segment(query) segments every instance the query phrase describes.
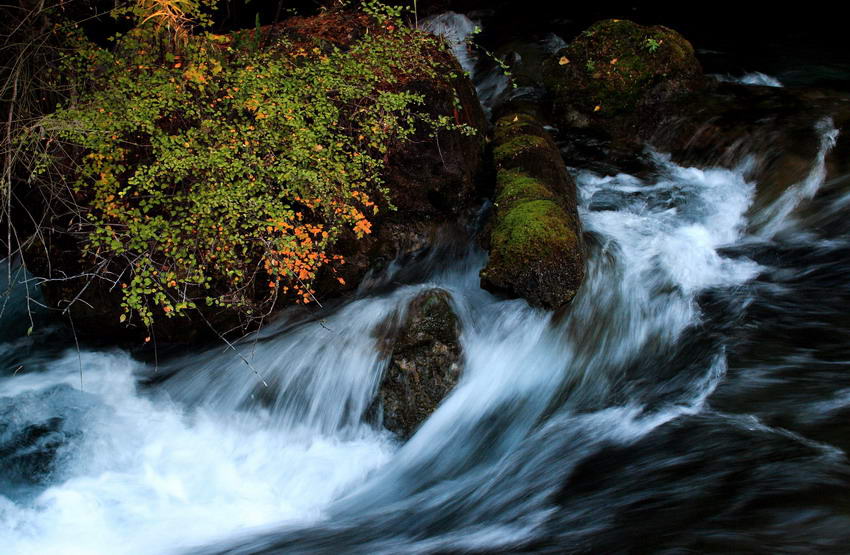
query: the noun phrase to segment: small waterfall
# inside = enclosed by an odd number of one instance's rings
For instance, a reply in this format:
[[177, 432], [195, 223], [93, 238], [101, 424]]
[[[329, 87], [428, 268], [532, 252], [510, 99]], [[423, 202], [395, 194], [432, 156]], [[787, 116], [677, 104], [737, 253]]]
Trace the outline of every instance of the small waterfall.
[[462, 67], [469, 74], [473, 76], [478, 57], [469, 42], [480, 28], [478, 23], [461, 14], [453, 12], [447, 12], [424, 19], [420, 24], [421, 28], [444, 38]]
[[819, 148], [815, 159], [808, 174], [804, 180], [787, 188], [775, 202], [758, 214], [753, 220], [753, 225], [759, 229], [758, 236], [762, 239], [767, 240], [773, 237], [778, 233], [793, 226], [793, 219], [791, 215], [801, 204], [812, 199], [823, 183], [826, 176], [826, 157], [835, 145], [839, 133], [831, 119], [827, 118], [817, 122], [816, 127], [819, 137]]
[[[463, 68], [469, 75], [475, 86], [481, 104], [487, 114], [510, 89], [510, 80], [505, 74], [504, 69], [489, 59], [488, 69], [479, 70], [479, 57], [476, 46], [471, 42], [479, 28], [479, 23], [464, 15], [451, 12], [447, 12], [426, 19], [422, 23], [423, 28], [445, 39]], [[548, 45], [556, 44], [557, 38], [550, 38]]]

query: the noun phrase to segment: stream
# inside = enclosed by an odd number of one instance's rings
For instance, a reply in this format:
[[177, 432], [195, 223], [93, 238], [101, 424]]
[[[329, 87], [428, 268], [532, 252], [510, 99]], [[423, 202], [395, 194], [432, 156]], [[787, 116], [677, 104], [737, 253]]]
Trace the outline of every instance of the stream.
[[[567, 312], [552, 313], [482, 291], [478, 275], [487, 258], [472, 239], [462, 256], [421, 255], [407, 266], [391, 265], [377, 282], [340, 306], [305, 317], [282, 317], [230, 350], [223, 346], [145, 365], [119, 349], [76, 349], [65, 333], [39, 321], [30, 336], [24, 293], [15, 288], [0, 325], [0, 553], [40, 554], [259, 553], [268, 552], [429, 553], [521, 551], [585, 553], [845, 552], [850, 538], [850, 314], [850, 221], [844, 215], [850, 202], [847, 184], [824, 182], [823, 161], [838, 134], [829, 121], [816, 122], [822, 144], [808, 177], [770, 205], [756, 211], [748, 162], [735, 169], [681, 167], [663, 153], [650, 152], [652, 175], [601, 175], [574, 169], [588, 253], [587, 278]], [[436, 287], [449, 291], [461, 324], [464, 371], [457, 387], [406, 444], [363, 420], [387, 363], [376, 347], [376, 328], [423, 290]]]

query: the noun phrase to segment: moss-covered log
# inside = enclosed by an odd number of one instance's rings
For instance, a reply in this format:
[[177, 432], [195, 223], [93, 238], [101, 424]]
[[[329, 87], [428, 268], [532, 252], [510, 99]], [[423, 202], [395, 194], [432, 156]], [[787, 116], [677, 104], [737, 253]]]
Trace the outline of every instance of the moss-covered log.
[[576, 209], [575, 184], [567, 172], [556, 145], [531, 110], [508, 113], [497, 120], [495, 131], [494, 161], [497, 169], [496, 197], [490, 239], [490, 255], [488, 263], [481, 273], [481, 285], [490, 290], [524, 298], [532, 305], [555, 309], [569, 303], [575, 295], [584, 277], [584, 254], [580, 224]]

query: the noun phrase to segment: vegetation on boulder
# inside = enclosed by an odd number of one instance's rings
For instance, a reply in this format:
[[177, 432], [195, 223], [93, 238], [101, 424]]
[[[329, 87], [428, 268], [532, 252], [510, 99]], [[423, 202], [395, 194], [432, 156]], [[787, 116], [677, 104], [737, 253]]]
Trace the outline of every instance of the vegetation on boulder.
[[[222, 36], [187, 28], [188, 13], [172, 19], [145, 16], [149, 9], [131, 13], [139, 23], [109, 48], [96, 47], [77, 34], [64, 66], [76, 79], [77, 94], [67, 105], [33, 125], [28, 138], [42, 153], [32, 178], [51, 200], [48, 210], [52, 227], [71, 237], [80, 276], [99, 278], [120, 294], [120, 321], [137, 322], [145, 326], [195, 309], [228, 312], [247, 322], [258, 320], [283, 301], [308, 303], [315, 299], [313, 282], [321, 272], [333, 274], [344, 261], [336, 246], [343, 234], [361, 238], [371, 233], [373, 216], [394, 208], [383, 178], [389, 156], [413, 137], [448, 130], [457, 134], [473, 134], [475, 129], [461, 122], [457, 112], [435, 116], [425, 108], [426, 98], [412, 85], [425, 79], [445, 83], [458, 73], [443, 45], [438, 38], [403, 25], [398, 10], [370, 2], [343, 16], [333, 11], [292, 25]], [[56, 164], [72, 170], [57, 182]], [[35, 250], [52, 251], [44, 236]], [[311, 26], [324, 32], [298, 33]]]
[[657, 102], [680, 92], [692, 89], [702, 74], [701, 66], [695, 57], [692, 45], [674, 30], [661, 26], [646, 27], [627, 20], [610, 19], [596, 22], [547, 62], [545, 80], [555, 98], [556, 112], [561, 114], [562, 121], [574, 124], [584, 116], [611, 117], [632, 110], [640, 104]]

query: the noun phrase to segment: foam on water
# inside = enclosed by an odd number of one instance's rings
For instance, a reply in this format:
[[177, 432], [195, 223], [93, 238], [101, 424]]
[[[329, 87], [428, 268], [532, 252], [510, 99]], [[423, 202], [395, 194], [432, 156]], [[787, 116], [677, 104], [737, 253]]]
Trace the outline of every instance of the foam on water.
[[[268, 415], [261, 412], [216, 412], [202, 408], [190, 412], [166, 398], [151, 398], [138, 395], [134, 373], [140, 365], [122, 353], [82, 352], [81, 357], [87, 392], [103, 402], [103, 409], [88, 423], [82, 446], [63, 473], [68, 479], [49, 486], [33, 502], [20, 504], [0, 495], [0, 537], [4, 538], [3, 553], [150, 553], [171, 551], [230, 533], [244, 527], [284, 521], [310, 522], [322, 518], [325, 505], [386, 462], [395, 449], [391, 439], [365, 428], [359, 435], [342, 438], [313, 434], [308, 437], [270, 426]], [[0, 382], [0, 396], [12, 396], [61, 382], [79, 388], [79, 360], [75, 352], [56, 360], [48, 373], [23, 375]], [[54, 416], [63, 417], [61, 406]]]

